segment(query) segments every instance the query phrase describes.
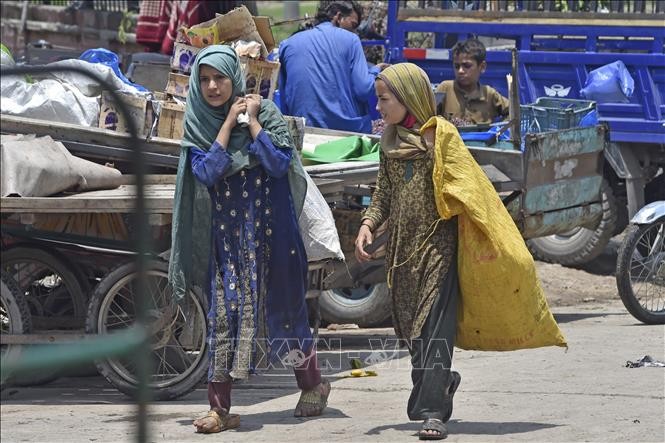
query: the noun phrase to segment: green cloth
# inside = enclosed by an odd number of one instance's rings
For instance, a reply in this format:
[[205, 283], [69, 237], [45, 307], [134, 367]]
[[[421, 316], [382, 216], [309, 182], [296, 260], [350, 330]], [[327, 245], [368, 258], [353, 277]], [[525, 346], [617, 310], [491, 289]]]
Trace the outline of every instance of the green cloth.
[[380, 147], [378, 142], [373, 144], [369, 138], [356, 136], [347, 137], [317, 145], [313, 152], [302, 151], [302, 158], [310, 162], [325, 163], [329, 163], [345, 161], [379, 161], [379, 153]]
[[[172, 241], [169, 265], [169, 281], [172, 286], [175, 299], [180, 302], [192, 286], [207, 287], [212, 242], [211, 233], [211, 201], [207, 188], [193, 176], [189, 151], [191, 147], [207, 150], [214, 142], [235, 97], [245, 95], [245, 82], [238, 58], [234, 50], [228, 46], [214, 45], [206, 48], [198, 54], [191, 72], [184, 125], [184, 132], [177, 174], [172, 222]], [[294, 149], [288, 175], [291, 192], [297, 217], [301, 213], [305, 198], [307, 186], [305, 173], [283, 117], [272, 101], [262, 100], [258, 118], [263, 129], [276, 147]], [[209, 65], [231, 79], [233, 84], [233, 94], [229, 101], [220, 107], [211, 107], [205, 100], [201, 91], [199, 79], [199, 68], [201, 64]], [[231, 133], [227, 150], [234, 161], [224, 177], [230, 176], [242, 170], [259, 166], [258, 159], [250, 155], [247, 149], [252, 140], [249, 130], [237, 124]]]

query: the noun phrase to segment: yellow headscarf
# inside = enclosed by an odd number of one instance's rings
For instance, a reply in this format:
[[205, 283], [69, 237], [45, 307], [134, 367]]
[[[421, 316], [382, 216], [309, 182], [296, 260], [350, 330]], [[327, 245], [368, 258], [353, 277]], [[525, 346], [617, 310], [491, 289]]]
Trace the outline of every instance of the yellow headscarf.
[[[377, 76], [377, 80], [382, 80], [399, 101], [416, 120], [418, 128], [423, 125], [435, 114], [435, 100], [430, 81], [426, 73], [417, 65], [410, 63], [400, 63], [388, 67]], [[427, 147], [417, 127], [409, 128], [399, 125], [387, 125], [381, 139], [381, 147], [385, 155], [391, 158], [410, 159], [422, 157], [427, 153]]]

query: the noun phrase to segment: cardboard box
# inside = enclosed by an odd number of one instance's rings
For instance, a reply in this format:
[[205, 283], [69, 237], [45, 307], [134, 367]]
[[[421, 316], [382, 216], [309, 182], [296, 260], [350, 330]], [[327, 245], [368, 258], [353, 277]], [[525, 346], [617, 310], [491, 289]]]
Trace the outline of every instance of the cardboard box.
[[181, 140], [184, 133], [184, 117], [185, 105], [170, 101], [162, 102], [157, 129], [157, 137], [168, 138], [176, 140]]
[[[154, 115], [151, 102], [143, 97], [119, 93], [123, 102], [127, 106], [129, 113], [129, 118], [131, 118], [135, 125], [140, 138], [146, 138], [150, 133]], [[112, 95], [107, 91], [102, 92], [100, 111], [98, 126], [101, 128], [128, 133], [128, 128], [127, 117], [120, 110]]]
[[246, 82], [246, 92], [249, 94], [259, 94], [264, 98], [272, 100], [277, 83], [279, 73], [280, 63], [276, 62], [250, 59], [251, 58], [240, 58], [241, 69], [243, 70]]
[[189, 86], [189, 75], [180, 74], [171, 72], [169, 75], [168, 81], [165, 90], [166, 93], [180, 98], [186, 98], [188, 94]]
[[191, 68], [198, 53], [202, 49], [183, 43], [176, 42], [174, 45], [174, 52], [171, 61], [171, 68], [182, 73], [191, 73]]

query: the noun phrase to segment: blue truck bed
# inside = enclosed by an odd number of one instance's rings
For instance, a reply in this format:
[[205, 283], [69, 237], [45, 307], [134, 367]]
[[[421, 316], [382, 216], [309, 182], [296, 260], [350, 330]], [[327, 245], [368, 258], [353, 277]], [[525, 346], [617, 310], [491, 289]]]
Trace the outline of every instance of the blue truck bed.
[[[584, 87], [588, 72], [603, 65], [619, 60], [623, 61], [635, 81], [635, 91], [629, 103], [598, 103], [599, 121], [609, 123], [611, 141], [632, 143], [665, 144], [665, 13], [659, 10], [648, 13], [601, 14], [590, 12], [565, 13], [530, 11], [500, 11], [402, 8], [397, 0], [388, 5], [388, 36], [386, 44], [388, 62], [410, 61], [424, 68], [433, 83], [454, 78], [449, 46], [457, 39], [463, 40], [473, 35], [504, 39], [514, 43], [519, 50], [519, 71], [520, 103], [534, 103], [538, 97], [549, 96], [564, 98], [582, 98], [578, 92]], [[511, 53], [507, 50], [490, 50], [487, 54], [488, 69], [480, 80], [507, 96], [506, 74], [510, 73]], [[425, 50], [408, 47], [407, 39], [410, 32], [435, 32], [435, 48]], [[485, 2], [466, 2], [467, 6]]]

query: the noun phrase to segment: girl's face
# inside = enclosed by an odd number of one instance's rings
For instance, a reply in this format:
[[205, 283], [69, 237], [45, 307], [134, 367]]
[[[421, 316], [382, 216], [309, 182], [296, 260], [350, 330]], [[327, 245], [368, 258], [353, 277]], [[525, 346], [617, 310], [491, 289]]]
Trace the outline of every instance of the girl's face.
[[407, 108], [399, 102], [397, 98], [389, 89], [384, 81], [379, 79], [375, 83], [375, 88], [378, 100], [376, 109], [381, 115], [386, 124], [400, 124], [405, 118], [408, 112]]
[[201, 65], [199, 71], [199, 78], [201, 91], [206, 102], [212, 107], [218, 107], [224, 105], [231, 98], [233, 89], [232, 82], [229, 78], [225, 77], [222, 73], [210, 66], [206, 65]]

